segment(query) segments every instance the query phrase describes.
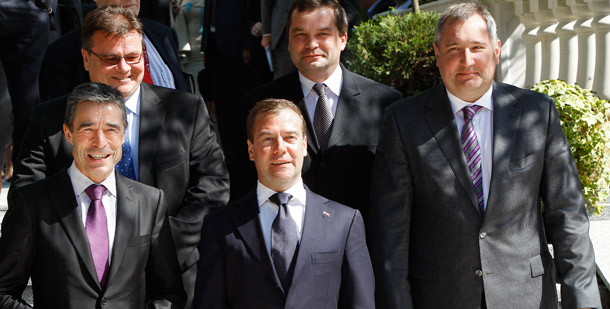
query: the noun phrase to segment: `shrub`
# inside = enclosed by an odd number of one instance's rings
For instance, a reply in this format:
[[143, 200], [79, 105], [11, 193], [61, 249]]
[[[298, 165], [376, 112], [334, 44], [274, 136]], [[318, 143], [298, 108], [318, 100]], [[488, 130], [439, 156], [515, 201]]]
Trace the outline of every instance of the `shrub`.
[[548, 95], [554, 99], [560, 116], [561, 125], [570, 145], [583, 187], [584, 196], [588, 203], [589, 211], [594, 210], [598, 216], [603, 207], [600, 203], [607, 200], [610, 178], [610, 105], [608, 101], [600, 99], [590, 90], [581, 88], [577, 85], [571, 85], [559, 80], [547, 80], [534, 85], [531, 89]]
[[346, 58], [351, 70], [362, 75], [390, 86], [402, 92], [406, 97], [424, 90], [441, 81], [439, 72], [436, 67], [433, 47], [434, 37], [434, 27], [439, 15], [434, 12], [421, 12], [398, 15], [388, 15], [362, 23], [354, 29], [352, 38], [348, 39], [348, 47], [350, 51]]

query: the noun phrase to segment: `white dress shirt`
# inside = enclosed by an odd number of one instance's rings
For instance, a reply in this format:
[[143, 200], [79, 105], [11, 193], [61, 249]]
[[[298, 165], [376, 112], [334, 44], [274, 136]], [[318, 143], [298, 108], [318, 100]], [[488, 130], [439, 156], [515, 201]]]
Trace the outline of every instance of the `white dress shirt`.
[[[105, 180], [99, 184], [103, 185], [106, 189], [102, 197], [102, 202], [106, 213], [108, 233], [109, 248], [109, 265], [112, 256], [115, 232], [116, 228], [117, 196], [115, 173], [111, 173]], [[84, 227], [86, 227], [86, 222], [87, 214], [91, 201], [85, 190], [91, 185], [95, 183], [81, 172], [75, 165], [74, 160], [68, 170], [68, 172], [73, 188], [82, 221]]]
[[[328, 99], [328, 103], [331, 104], [331, 108], [333, 116], [333, 120], [336, 114], [337, 106], [342, 86], [342, 70], [339, 64], [336, 69], [327, 80], [321, 82], [327, 86], [326, 95]], [[315, 110], [317, 105], [318, 95], [316, 91], [312, 89], [316, 83], [308, 79], [299, 72], [299, 79], [303, 93], [305, 103], [307, 108], [307, 112], [310, 120], [313, 122]]]
[[461, 109], [468, 105], [479, 105], [483, 107], [475, 115], [472, 120], [474, 128], [480, 148], [482, 163], [482, 183], [484, 202], [484, 208], [486, 210], [489, 191], [492, 169], [493, 143], [493, 110], [492, 93], [493, 87], [491, 87], [483, 96], [473, 103], [466, 102], [453, 95], [447, 89], [447, 92], [459, 134], [461, 135], [464, 123], [464, 117]]
[[141, 85], [131, 97], [127, 98], [125, 103], [126, 107], [128, 126], [125, 133], [125, 138], [130, 144], [132, 152], [132, 161], [134, 165], [134, 169], [136, 180], [138, 180], [139, 170], [138, 160], [139, 146], [139, 139], [140, 115], [141, 90]]
[[158, 52], [148, 37], [145, 34], [144, 36], [150, 69], [150, 74], [154, 85], [169, 88], [175, 89], [175, 83], [173, 75], [169, 68], [163, 60]]
[[[271, 251], [271, 233], [272, 225], [279, 211], [279, 206], [269, 200], [270, 197], [277, 192], [270, 189], [259, 182], [257, 183], [257, 197], [259, 208], [259, 216], [262, 230], [267, 250], [270, 255]], [[301, 179], [299, 182], [284, 192], [294, 196], [287, 204], [290, 215], [295, 222], [297, 230], [298, 240], [300, 243], [304, 219], [306, 200], [306, 192]]]

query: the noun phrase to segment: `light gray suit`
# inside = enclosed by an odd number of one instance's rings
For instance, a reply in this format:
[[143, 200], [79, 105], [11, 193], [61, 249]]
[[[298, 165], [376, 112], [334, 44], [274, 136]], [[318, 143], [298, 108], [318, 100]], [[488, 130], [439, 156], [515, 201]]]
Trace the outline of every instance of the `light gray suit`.
[[[396, 102], [387, 109], [373, 167], [371, 202], [371, 246], [378, 285], [378, 308], [479, 308], [484, 294], [488, 308], [557, 308], [556, 279], [562, 286], [562, 303], [564, 308], [600, 307], [600, 300], [595, 274], [594, 253], [588, 234], [588, 221], [576, 168], [553, 101], [545, 95], [503, 84], [493, 83], [493, 147], [492, 174], [485, 216], [481, 216], [462, 150], [456, 124], [444, 86], [438, 85], [417, 96]], [[549, 254], [547, 243], [553, 243], [555, 260]]]

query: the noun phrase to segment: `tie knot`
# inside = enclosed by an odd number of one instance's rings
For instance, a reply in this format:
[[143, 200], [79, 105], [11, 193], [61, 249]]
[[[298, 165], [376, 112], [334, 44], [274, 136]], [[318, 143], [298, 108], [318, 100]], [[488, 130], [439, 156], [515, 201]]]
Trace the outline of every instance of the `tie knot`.
[[325, 90], [326, 85], [324, 84], [314, 84], [313, 88], [319, 96], [324, 96], [326, 95]]
[[101, 200], [102, 196], [106, 189], [103, 185], [93, 184], [86, 188], [85, 191], [91, 200], [92, 201], [97, 200]]
[[274, 194], [268, 199], [279, 206], [287, 205], [288, 202], [293, 196], [287, 193], [283, 192], [279, 192]]
[[464, 114], [464, 118], [469, 120], [473, 118], [476, 113], [483, 107], [479, 105], [467, 105], [469, 106], [465, 106], [462, 110]]

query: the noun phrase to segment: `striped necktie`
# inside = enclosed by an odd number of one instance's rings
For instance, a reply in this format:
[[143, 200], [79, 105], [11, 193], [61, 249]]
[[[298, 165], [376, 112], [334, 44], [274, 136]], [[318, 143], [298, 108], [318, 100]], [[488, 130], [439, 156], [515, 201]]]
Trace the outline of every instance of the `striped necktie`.
[[464, 153], [476, 195], [481, 215], [484, 215], [485, 211], [483, 192], [482, 177], [481, 152], [477, 137], [472, 121], [474, 116], [482, 107], [478, 105], [469, 105], [462, 109], [464, 116], [464, 123], [461, 136], [462, 149]]

